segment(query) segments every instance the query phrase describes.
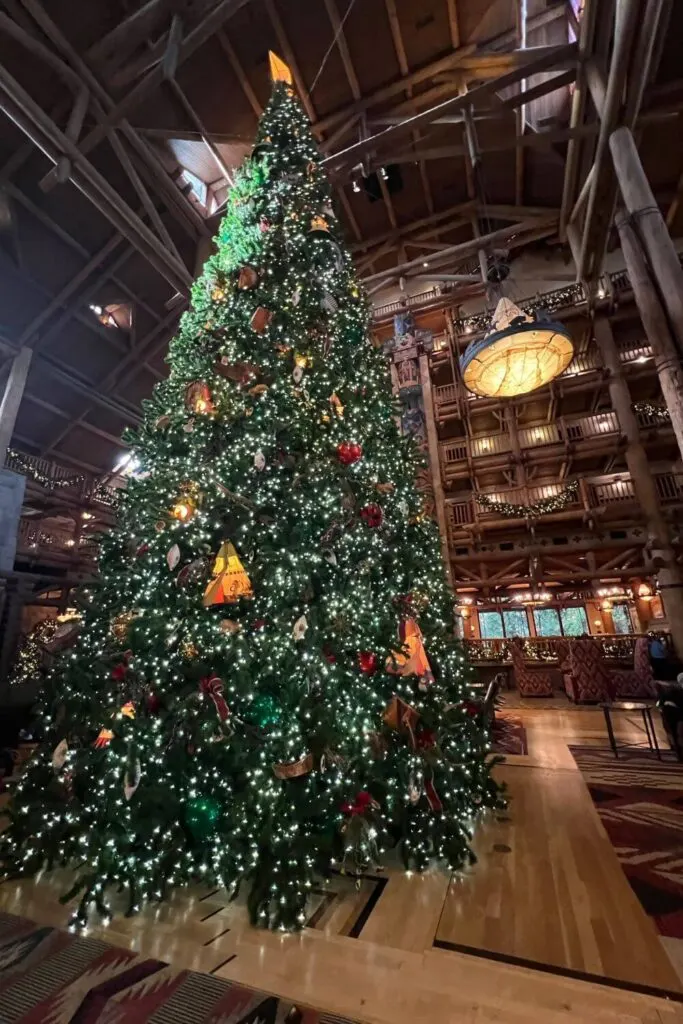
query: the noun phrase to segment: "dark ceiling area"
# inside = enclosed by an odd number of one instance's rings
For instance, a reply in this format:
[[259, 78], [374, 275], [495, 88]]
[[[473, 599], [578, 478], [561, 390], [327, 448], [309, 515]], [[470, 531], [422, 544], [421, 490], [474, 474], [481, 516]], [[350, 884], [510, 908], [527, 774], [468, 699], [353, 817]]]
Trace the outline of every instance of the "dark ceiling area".
[[[269, 91], [268, 50], [287, 60], [336, 185], [337, 210], [371, 294], [422, 271], [472, 274], [486, 239], [514, 255], [532, 245], [551, 258], [571, 261], [566, 226], [596, 152], [600, 131], [595, 80], [610, 72], [614, 15], [613, 0], [557, 0], [189, 0], [1, 0], [0, 19], [0, 384], [3, 388], [14, 354], [24, 346], [34, 351], [13, 442], [16, 448], [92, 473], [109, 473], [124, 449], [119, 439], [124, 426], [140, 422], [140, 403], [166, 371], [164, 354], [215, 232], [235, 169], [248, 153]], [[664, 2], [661, 26], [643, 56], [636, 37], [628, 54], [631, 79], [624, 86], [647, 172], [673, 232], [683, 227], [679, 200], [683, 179], [681, 44], [683, 5]], [[609, 237], [613, 192], [608, 215], [584, 226], [592, 262], [583, 275], [596, 277]], [[453, 300], [482, 291], [465, 283]]]

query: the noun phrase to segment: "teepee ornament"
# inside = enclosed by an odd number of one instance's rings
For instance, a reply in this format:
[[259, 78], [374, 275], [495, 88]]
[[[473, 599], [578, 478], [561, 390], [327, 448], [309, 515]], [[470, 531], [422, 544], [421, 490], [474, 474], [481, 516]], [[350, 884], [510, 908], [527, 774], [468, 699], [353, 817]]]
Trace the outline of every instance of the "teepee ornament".
[[254, 457], [254, 466], [257, 471], [262, 472], [265, 468], [266, 464], [266, 460], [263, 451], [259, 450]]
[[241, 598], [253, 598], [253, 592], [250, 579], [242, 563], [232, 542], [226, 541], [221, 545], [213, 567], [212, 578], [206, 588], [203, 600], [204, 607], [229, 603], [235, 603]]

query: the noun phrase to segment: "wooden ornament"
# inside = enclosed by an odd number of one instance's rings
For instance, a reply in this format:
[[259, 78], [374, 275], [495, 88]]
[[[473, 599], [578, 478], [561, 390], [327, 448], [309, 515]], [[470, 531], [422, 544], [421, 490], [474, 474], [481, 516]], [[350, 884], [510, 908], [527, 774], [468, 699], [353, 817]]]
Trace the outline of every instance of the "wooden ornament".
[[206, 588], [203, 600], [204, 607], [229, 603], [235, 603], [241, 598], [253, 598], [253, 592], [250, 579], [243, 566], [234, 546], [231, 542], [224, 542], [220, 548], [213, 567], [213, 577]]
[[169, 426], [171, 422], [171, 418], [167, 413], [158, 417], [154, 424], [155, 429], [160, 430], [165, 430]]
[[268, 391], [268, 386], [265, 384], [259, 384], [249, 389], [248, 394], [254, 397], [258, 397], [264, 394]]
[[263, 333], [271, 322], [273, 316], [272, 312], [261, 306], [257, 307], [252, 316], [250, 323], [251, 328], [257, 333]]
[[394, 484], [390, 482], [384, 483], [376, 483], [375, 486], [376, 491], [381, 494], [388, 494], [393, 492], [395, 488]]
[[277, 764], [273, 766], [273, 771], [276, 777], [282, 780], [295, 778], [303, 776], [313, 771], [314, 763], [313, 755], [309, 753], [295, 762], [287, 764], [283, 763]]
[[329, 234], [329, 227], [327, 222], [323, 216], [316, 216], [311, 219], [310, 230], [311, 233], [318, 233]]
[[256, 269], [249, 265], [245, 265], [240, 269], [237, 282], [238, 289], [243, 290], [249, 290], [255, 288], [258, 282], [258, 273]]
[[242, 628], [241, 624], [231, 619], [224, 619], [220, 621], [219, 626], [220, 631], [228, 635], [233, 635], [239, 632]]
[[408, 732], [412, 747], [416, 748], [414, 731], [420, 716], [418, 711], [395, 694], [391, 699], [385, 710], [383, 718], [385, 724], [392, 730], [396, 732]]
[[254, 379], [258, 376], [258, 368], [252, 364], [241, 362], [232, 363], [228, 356], [224, 355], [217, 362], [214, 368], [219, 375], [236, 383], [241, 384], [245, 384]]
[[430, 664], [425, 651], [422, 633], [415, 619], [407, 616], [402, 622], [400, 628], [400, 638], [402, 642], [402, 652], [393, 652], [387, 660], [386, 669], [389, 673], [404, 676], [417, 675], [420, 681], [420, 689], [425, 690], [433, 683], [434, 679]]
[[344, 407], [336, 393], [333, 393], [330, 398], [330, 404], [334, 412], [339, 419], [343, 419], [344, 411]]
[[185, 391], [185, 406], [188, 411], [195, 414], [209, 414], [215, 411], [210, 389], [206, 383], [201, 381], [196, 381], [189, 384]]

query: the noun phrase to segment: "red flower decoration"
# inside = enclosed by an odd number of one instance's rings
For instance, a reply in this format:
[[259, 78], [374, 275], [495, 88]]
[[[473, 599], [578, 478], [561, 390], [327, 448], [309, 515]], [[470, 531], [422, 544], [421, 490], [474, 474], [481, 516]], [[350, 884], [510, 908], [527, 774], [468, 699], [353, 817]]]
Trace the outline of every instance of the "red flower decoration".
[[382, 508], [377, 503], [372, 503], [361, 508], [360, 513], [362, 519], [369, 528], [377, 528], [382, 525], [383, 517]]
[[265, 233], [271, 229], [272, 223], [266, 218], [264, 217], [260, 219], [259, 226], [261, 233]]
[[350, 465], [358, 461], [362, 456], [362, 447], [356, 443], [346, 441], [339, 444], [336, 450], [338, 460], [344, 465]]
[[252, 630], [256, 631], [261, 629], [265, 627], [267, 621], [263, 618], [255, 620], [252, 624]]
[[363, 651], [358, 653], [358, 661], [359, 667], [362, 673], [368, 675], [374, 674], [378, 668], [378, 660], [377, 655], [373, 652], [367, 651]]
[[362, 815], [373, 806], [375, 802], [371, 794], [366, 791], [361, 791], [356, 796], [354, 804], [346, 802], [340, 807], [343, 813], [349, 815]]
[[323, 655], [329, 664], [335, 664], [337, 660], [336, 655], [332, 651], [328, 650], [323, 650]]
[[128, 669], [128, 665], [124, 663], [120, 663], [112, 668], [111, 672], [111, 676], [115, 681], [119, 682], [124, 680], [126, 676]]
[[481, 711], [481, 706], [478, 702], [467, 701], [462, 705], [464, 710], [466, 714], [472, 717], [476, 717]]
[[136, 553], [136, 558], [141, 557], [149, 551], [149, 543], [144, 542], [137, 548]]

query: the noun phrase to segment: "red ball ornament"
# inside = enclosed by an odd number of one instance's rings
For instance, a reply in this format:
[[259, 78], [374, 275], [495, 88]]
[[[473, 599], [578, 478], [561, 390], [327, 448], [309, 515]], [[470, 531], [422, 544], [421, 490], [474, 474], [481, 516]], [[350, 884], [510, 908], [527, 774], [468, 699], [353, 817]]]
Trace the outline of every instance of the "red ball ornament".
[[154, 692], [150, 691], [145, 698], [145, 702], [146, 710], [151, 714], [157, 714], [161, 707], [161, 702], [159, 696]]
[[378, 660], [377, 655], [373, 652], [367, 651], [363, 651], [358, 653], [358, 661], [359, 667], [362, 673], [368, 675], [374, 674], [378, 668]]
[[336, 449], [338, 460], [344, 465], [350, 465], [358, 461], [362, 456], [362, 447], [356, 443], [346, 441], [339, 444]]
[[332, 651], [328, 650], [323, 650], [323, 655], [326, 660], [329, 664], [335, 664], [337, 660], [336, 655]]
[[118, 682], [124, 680], [127, 674], [128, 668], [127, 664], [123, 663], [119, 663], [113, 667], [111, 671], [111, 675], [112, 679]]
[[416, 745], [418, 750], [425, 751], [434, 747], [436, 743], [436, 737], [434, 732], [430, 729], [425, 728], [418, 732], [416, 736]]
[[361, 508], [360, 513], [362, 519], [369, 528], [377, 528], [382, 525], [383, 517], [382, 508], [377, 503], [372, 503]]

